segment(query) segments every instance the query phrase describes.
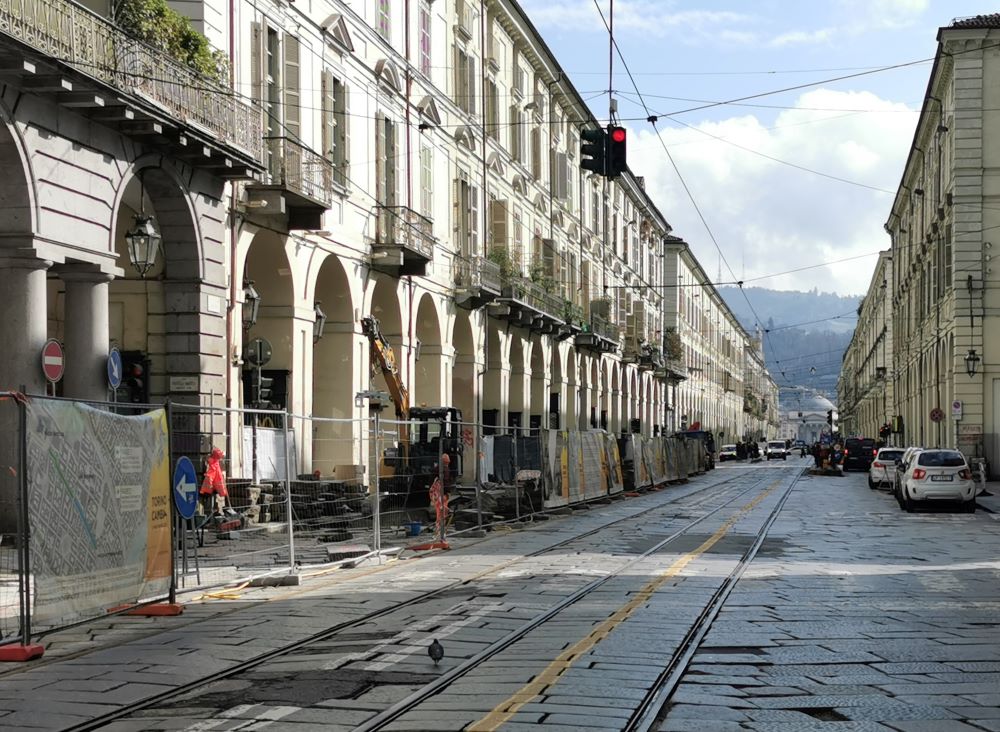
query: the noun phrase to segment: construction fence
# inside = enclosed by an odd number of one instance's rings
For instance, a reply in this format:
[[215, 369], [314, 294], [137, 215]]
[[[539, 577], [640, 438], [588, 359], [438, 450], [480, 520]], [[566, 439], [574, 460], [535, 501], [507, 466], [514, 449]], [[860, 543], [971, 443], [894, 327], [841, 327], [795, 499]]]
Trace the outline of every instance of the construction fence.
[[208, 405], [89, 403], [6, 392], [0, 400], [0, 649], [75, 624], [157, 603], [173, 603], [178, 593], [202, 592], [239, 582], [276, 581], [368, 558], [443, 545], [451, 535], [527, 520], [540, 513], [681, 481], [705, 468], [706, 458], [701, 442], [664, 436], [612, 435], [600, 430], [576, 431], [495, 427], [461, 420], [453, 410], [406, 421], [389, 419], [376, 409], [366, 419], [342, 419]]

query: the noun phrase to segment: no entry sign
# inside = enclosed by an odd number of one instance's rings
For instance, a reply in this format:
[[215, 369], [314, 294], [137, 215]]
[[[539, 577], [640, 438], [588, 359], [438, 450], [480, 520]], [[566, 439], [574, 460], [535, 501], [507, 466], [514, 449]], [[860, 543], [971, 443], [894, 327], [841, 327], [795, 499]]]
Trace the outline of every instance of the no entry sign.
[[42, 367], [45, 378], [50, 382], [54, 384], [61, 380], [64, 372], [64, 353], [61, 345], [56, 339], [49, 339], [43, 347], [42, 354]]

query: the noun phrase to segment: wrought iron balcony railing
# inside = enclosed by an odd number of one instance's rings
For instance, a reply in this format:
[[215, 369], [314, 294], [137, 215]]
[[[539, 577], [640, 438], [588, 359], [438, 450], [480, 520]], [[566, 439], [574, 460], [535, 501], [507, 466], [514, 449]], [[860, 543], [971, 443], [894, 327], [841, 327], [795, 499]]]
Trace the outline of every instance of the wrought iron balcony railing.
[[462, 258], [456, 259], [456, 285], [467, 290], [484, 290], [499, 295], [502, 291], [502, 275], [500, 266], [484, 257], [476, 255], [468, 258]]
[[285, 188], [326, 208], [332, 204], [332, 188], [335, 172], [331, 163], [320, 154], [287, 137], [265, 137], [268, 148], [268, 167], [272, 182]]
[[618, 328], [607, 320], [599, 316], [592, 314], [590, 320], [590, 330], [598, 336], [612, 343], [617, 343], [620, 341]]
[[429, 261], [433, 258], [433, 253], [435, 241], [432, 221], [410, 208], [403, 206], [378, 206], [378, 223], [375, 246], [380, 247], [400, 247]]
[[110, 86], [126, 94], [144, 98], [181, 122], [199, 127], [215, 140], [241, 150], [258, 163], [263, 163], [262, 118], [260, 111], [243, 102], [230, 90], [214, 84], [168, 54], [129, 36], [108, 20], [69, 0], [0, 0], [0, 36], [7, 35], [40, 53], [73, 68], [77, 72]]
[[556, 294], [549, 291], [527, 278], [516, 278], [503, 286], [503, 297], [508, 298], [515, 302], [528, 306], [529, 308], [553, 321], [563, 322], [564, 299]]

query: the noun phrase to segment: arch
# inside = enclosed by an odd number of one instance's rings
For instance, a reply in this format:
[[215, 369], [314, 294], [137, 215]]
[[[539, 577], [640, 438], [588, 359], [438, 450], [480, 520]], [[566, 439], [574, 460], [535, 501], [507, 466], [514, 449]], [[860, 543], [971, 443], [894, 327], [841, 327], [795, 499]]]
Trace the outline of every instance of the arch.
[[590, 359], [590, 373], [588, 381], [588, 386], [590, 394], [589, 407], [589, 413], [586, 417], [588, 427], [595, 429], [601, 426], [600, 416], [602, 389], [602, 375], [600, 367], [600, 359], [597, 355]]
[[569, 347], [567, 357], [567, 376], [566, 403], [564, 411], [566, 416], [565, 429], [572, 430], [580, 429], [581, 393], [579, 377], [579, 368], [578, 357], [574, 348]]
[[355, 424], [350, 421], [355, 417], [354, 396], [360, 343], [356, 341], [356, 325], [354, 321], [354, 308], [348, 274], [339, 258], [331, 255], [326, 258], [320, 266], [315, 288], [315, 298], [328, 318], [323, 336], [313, 347], [312, 391], [312, 414], [321, 419], [342, 420], [335, 422], [314, 421], [312, 436], [312, 467], [331, 475], [336, 464], [357, 464], [353, 458], [356, 434]]
[[[410, 390], [408, 360], [404, 345], [403, 321], [397, 281], [380, 274], [372, 276], [369, 281], [370, 303], [369, 312], [371, 316], [378, 320], [381, 332], [393, 351], [399, 382]], [[382, 372], [371, 377], [370, 385], [373, 390], [389, 391], [389, 383]], [[397, 415], [386, 415], [390, 419], [395, 419]]]
[[[476, 423], [480, 422], [476, 397], [478, 392], [477, 359], [473, 328], [469, 311], [462, 309], [458, 309], [455, 316], [450, 341], [455, 353], [455, 358], [451, 376], [451, 395], [450, 404], [460, 410], [464, 423]], [[475, 455], [467, 448], [463, 462], [463, 478], [470, 479], [474, 477], [477, 461]], [[462, 429], [472, 430], [471, 424]], [[467, 436], [473, 436], [471, 430]]]
[[547, 395], [547, 374], [545, 366], [545, 359], [544, 348], [539, 335], [532, 335], [530, 343], [531, 352], [530, 357], [531, 385], [530, 402], [530, 416], [538, 424], [542, 426], [547, 425], [544, 416], [548, 413]]
[[0, 234], [8, 235], [13, 234], [30, 235], [38, 230], [34, 174], [23, 141], [17, 128], [11, 121], [6, 106], [0, 106], [0, 162], [7, 178], [3, 196], [0, 200]]
[[609, 365], [611, 383], [609, 397], [609, 426], [611, 431], [615, 434], [621, 433], [621, 402], [622, 396], [621, 391], [620, 364], [613, 362]]
[[504, 373], [506, 362], [503, 353], [498, 321], [487, 320], [485, 371], [483, 389], [483, 426], [498, 427], [503, 424], [503, 395]]
[[551, 379], [549, 393], [550, 393], [548, 409], [549, 417], [549, 428], [562, 429], [568, 428], [562, 422], [561, 415], [565, 411], [563, 403], [564, 395], [563, 371], [558, 347], [553, 346], [551, 350]]
[[417, 342], [415, 357], [415, 375], [414, 402], [431, 406], [440, 406], [443, 402], [443, 353], [440, 321], [433, 297], [426, 293], [420, 299], [417, 310], [415, 327]]
[[509, 360], [510, 366], [510, 382], [508, 402], [508, 425], [515, 427], [526, 427], [528, 423], [525, 413], [526, 379], [524, 339], [516, 333], [511, 335], [510, 354]]

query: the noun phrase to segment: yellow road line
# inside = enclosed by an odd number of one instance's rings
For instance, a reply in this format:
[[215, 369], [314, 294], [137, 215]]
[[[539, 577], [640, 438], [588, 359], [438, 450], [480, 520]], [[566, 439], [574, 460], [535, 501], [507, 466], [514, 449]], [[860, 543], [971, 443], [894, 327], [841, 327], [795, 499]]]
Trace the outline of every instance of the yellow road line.
[[622, 606], [585, 637], [563, 652], [542, 671], [523, 687], [497, 706], [483, 718], [466, 728], [471, 732], [493, 732], [513, 717], [524, 705], [528, 704], [550, 686], [555, 684], [566, 671], [584, 654], [588, 652], [611, 633], [614, 629], [630, 617], [655, 594], [658, 589], [684, 569], [689, 563], [707, 551], [726, 535], [736, 522], [755, 507], [781, 483], [779, 478], [762, 493], [743, 507], [697, 548], [679, 558], [659, 576], [645, 585], [629, 602]]

